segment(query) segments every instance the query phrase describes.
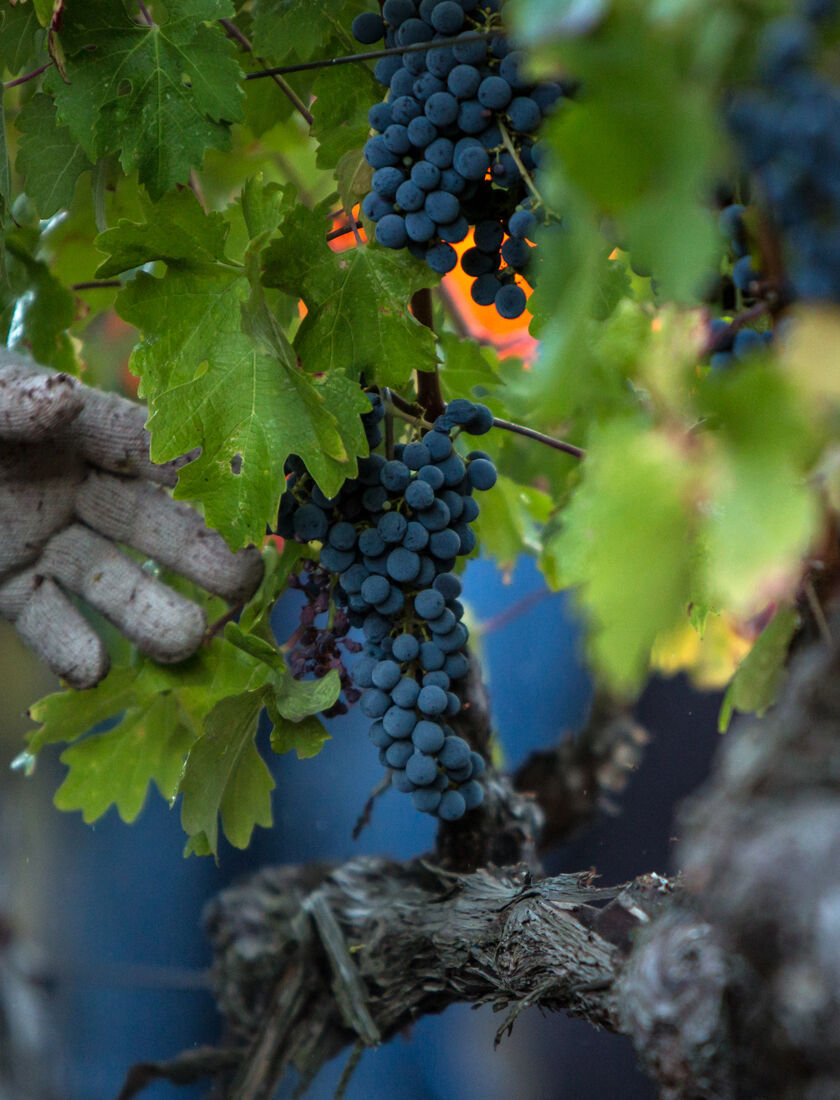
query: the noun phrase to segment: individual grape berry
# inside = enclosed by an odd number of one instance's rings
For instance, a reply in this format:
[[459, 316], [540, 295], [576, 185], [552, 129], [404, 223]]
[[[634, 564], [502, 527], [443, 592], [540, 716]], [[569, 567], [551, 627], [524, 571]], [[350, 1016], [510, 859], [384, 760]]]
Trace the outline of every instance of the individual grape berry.
[[[395, 790], [401, 793], [411, 794], [416, 790], [415, 786], [406, 775], [404, 769], [396, 768], [391, 772], [391, 784]], [[383, 753], [383, 763], [388, 766], [387, 755]]]
[[429, 72], [441, 79], [446, 78], [450, 70], [457, 64], [452, 47], [447, 46], [430, 48], [426, 55], [426, 65]]
[[456, 149], [454, 154], [453, 163], [456, 170], [467, 180], [483, 180], [490, 165], [490, 158], [487, 152], [478, 141]]
[[[390, 625], [388, 619], [376, 612], [372, 612], [366, 616], [362, 625], [363, 632], [367, 640], [374, 643], [383, 641], [389, 631]], [[442, 640], [439, 640], [442, 649]]]
[[436, 230], [435, 224], [425, 211], [417, 211], [407, 215], [405, 221], [406, 232], [412, 241], [423, 243], [430, 241], [435, 234]]
[[[457, 264], [457, 254], [450, 244], [441, 241], [427, 250], [425, 254], [426, 263], [434, 271], [440, 274], [445, 274], [452, 270]], [[446, 227], [441, 227], [441, 235], [442, 237]]]
[[484, 800], [484, 787], [472, 778], [460, 787], [458, 792], [464, 800], [466, 811], [476, 808], [482, 804]]
[[510, 218], [508, 224], [508, 231], [511, 238], [527, 238], [531, 239], [537, 225], [537, 220], [535, 216], [531, 211], [523, 209], [517, 209]]
[[438, 752], [443, 746], [445, 742], [445, 736], [442, 728], [438, 723], [425, 719], [420, 719], [414, 728], [411, 735], [412, 744], [420, 751], [432, 755]]
[[382, 11], [383, 17], [386, 23], [392, 27], [397, 28], [407, 19], [413, 17], [416, 13], [415, 5], [413, 0], [385, 0]]
[[431, 12], [431, 23], [434, 30], [445, 36], [455, 35], [461, 28], [464, 20], [464, 8], [453, 0], [444, 0], [436, 5]]
[[439, 671], [428, 672], [424, 674], [421, 686], [437, 686], [442, 688], [447, 691], [450, 686], [450, 678], [444, 670], [437, 670]]
[[368, 112], [368, 122], [372, 129], [382, 133], [392, 121], [390, 105], [385, 100], [372, 105]]
[[531, 258], [531, 248], [524, 239], [510, 238], [502, 245], [502, 256], [505, 262], [518, 271], [524, 269], [528, 264]]
[[403, 633], [394, 639], [392, 650], [394, 659], [403, 663], [412, 661], [418, 656], [420, 649], [420, 643], [416, 637], [407, 633]]
[[405, 534], [407, 526], [407, 521], [403, 515], [394, 511], [388, 511], [377, 521], [377, 531], [386, 546], [400, 544]]
[[393, 742], [393, 738], [385, 732], [382, 720], [378, 718], [371, 726], [368, 733], [368, 737], [375, 747], [384, 750], [388, 748]]
[[446, 600], [452, 600], [461, 595], [462, 589], [461, 581], [456, 575], [449, 573], [444, 573], [436, 577], [433, 586]]
[[463, 271], [472, 278], [491, 274], [500, 267], [500, 258], [498, 254], [493, 255], [474, 247], [469, 249], [462, 255], [461, 264]]
[[426, 481], [420, 480], [415, 480], [406, 488], [405, 497], [407, 503], [416, 510], [422, 510], [430, 507], [434, 503], [435, 495], [433, 488]]
[[356, 40], [365, 45], [371, 45], [383, 38], [385, 31], [384, 22], [379, 13], [369, 12], [363, 12], [356, 16], [351, 25], [351, 31]]
[[562, 87], [556, 83], [548, 82], [546, 83], [537, 85], [531, 92], [531, 97], [537, 104], [542, 114], [547, 115], [557, 103], [564, 95]]
[[[412, 520], [408, 523], [403, 541], [403, 546], [407, 549], [417, 552], [426, 548], [428, 544], [430, 535], [428, 530], [420, 523]], [[421, 578], [419, 572], [417, 579]]]
[[441, 765], [448, 770], [461, 768], [471, 762], [470, 747], [464, 739], [456, 735], [446, 737], [445, 742], [438, 755]]
[[412, 95], [404, 95], [394, 99], [391, 103], [391, 110], [393, 123], [401, 124], [407, 127], [413, 119], [417, 118], [423, 113], [422, 104]]
[[476, 489], [483, 491], [488, 490], [495, 485], [497, 478], [496, 470], [492, 462], [485, 459], [477, 459], [469, 463], [467, 470], [467, 475], [471, 486]]
[[404, 218], [396, 214], [387, 214], [380, 218], [376, 225], [375, 236], [377, 242], [387, 248], [396, 249], [404, 247], [408, 238]]
[[435, 814], [438, 810], [442, 797], [441, 792], [429, 787], [422, 787], [411, 793], [412, 802], [415, 808], [420, 812], [431, 814]]
[[413, 92], [414, 77], [405, 67], [401, 67], [393, 76], [390, 83], [391, 102], [403, 96], [410, 96]]
[[447, 77], [447, 87], [451, 94], [462, 100], [471, 98], [475, 96], [481, 81], [481, 74], [477, 68], [469, 65], [459, 64], [450, 71]]
[[[442, 242], [446, 242], [447, 271], [452, 270], [457, 263], [457, 254], [454, 249], [448, 248], [449, 244], [457, 243], [465, 239], [469, 232], [469, 223], [462, 214], [452, 222], [445, 225], [438, 225], [438, 234]], [[436, 270], [429, 257], [427, 252], [427, 262]]]
[[355, 553], [351, 550], [346, 551], [337, 549], [329, 544], [325, 544], [320, 551], [319, 559], [324, 568], [333, 573], [341, 573], [350, 567], [353, 563], [355, 559]]
[[417, 681], [410, 677], [403, 677], [395, 686], [391, 692], [391, 696], [394, 703], [403, 708], [412, 708], [415, 704], [420, 690], [420, 686]]
[[450, 528], [432, 533], [430, 537], [429, 548], [434, 557], [444, 561], [454, 557], [458, 554], [460, 547], [460, 539], [457, 533]]
[[359, 534], [358, 546], [363, 555], [371, 557], [376, 557], [382, 554], [385, 549], [385, 543], [381, 536], [376, 528], [367, 528]]
[[421, 689], [417, 702], [417, 706], [421, 713], [428, 716], [436, 716], [444, 713], [446, 709], [446, 693], [440, 687], [430, 686]]
[[424, 670], [431, 671], [435, 671], [441, 669], [445, 665], [446, 656], [440, 648], [435, 642], [423, 642], [420, 647], [420, 662]]
[[416, 578], [420, 568], [420, 560], [417, 553], [400, 546], [389, 553], [387, 560], [387, 567], [389, 576], [398, 583], [404, 584]]
[[506, 113], [512, 128], [517, 131], [527, 133], [537, 129], [541, 121], [541, 112], [539, 107], [533, 99], [527, 96], [515, 96], [508, 105]]
[[420, 44], [422, 42], [430, 41], [433, 37], [433, 31], [423, 20], [415, 18], [409, 18], [402, 23], [397, 34], [397, 40], [398, 44], [403, 46]]
[[361, 596], [370, 604], [376, 604], [386, 600], [390, 592], [390, 583], [385, 577], [377, 575], [371, 575], [363, 583], [361, 587]]
[[441, 169], [427, 160], [417, 161], [412, 167], [411, 172], [411, 180], [425, 191], [430, 191], [435, 189], [441, 181]]
[[442, 614], [445, 608], [445, 600], [442, 594], [437, 590], [433, 588], [420, 592], [415, 598], [414, 605], [415, 611], [422, 619], [431, 620], [435, 619]]
[[418, 472], [418, 478], [426, 482], [435, 490], [442, 488], [444, 483], [444, 476], [438, 465], [428, 465], [421, 468]]
[[[452, 47], [453, 64], [460, 63], [477, 66], [481, 64], [485, 59], [487, 54], [487, 46], [484, 41], [476, 40], [477, 41], [460, 42]], [[483, 5], [486, 9], [487, 5], [486, 0]]]
[[390, 696], [385, 692], [375, 688], [370, 688], [365, 691], [359, 704], [362, 712], [365, 716], [374, 719], [383, 717], [391, 704]]
[[500, 110], [506, 107], [511, 100], [512, 92], [510, 84], [500, 76], [489, 76], [484, 78], [478, 88], [477, 97], [482, 105], [492, 110]]
[[495, 296], [494, 301], [497, 310], [501, 317], [508, 319], [514, 319], [518, 317], [524, 312], [527, 300], [524, 291], [514, 283], [500, 286]]
[[419, 787], [427, 786], [434, 782], [438, 774], [437, 763], [433, 757], [414, 750], [405, 765], [406, 773], [409, 779]]
[[460, 679], [467, 674], [469, 667], [469, 661], [465, 654], [456, 652], [447, 656], [445, 661], [444, 670], [446, 675], [453, 681]]
[[368, 688], [372, 686], [372, 674], [378, 662], [374, 657], [368, 655], [364, 655], [357, 660], [351, 671], [351, 675], [354, 682], [359, 688]]
[[418, 720], [414, 710], [397, 705], [393, 705], [386, 712], [382, 719], [384, 730], [395, 740], [409, 738]]
[[463, 816], [466, 811], [466, 803], [462, 795], [456, 790], [451, 789], [443, 792], [437, 813], [438, 817], [442, 820], [447, 821], [453, 821], [458, 820]]
[[374, 69], [374, 75], [377, 81], [384, 86], [388, 87], [393, 76], [402, 66], [402, 62], [400, 58], [392, 55], [379, 58], [375, 64]]
[[397, 740], [386, 750], [385, 757], [387, 762], [390, 767], [396, 769], [401, 769], [405, 768], [407, 762], [414, 753], [415, 750], [411, 740]]
[[431, 507], [418, 514], [418, 521], [430, 532], [440, 531], [448, 526], [450, 519], [450, 513], [443, 501], [438, 498], [433, 503]]
[[293, 522], [295, 535], [304, 541], [310, 541], [319, 540], [326, 536], [329, 526], [329, 522], [323, 511], [312, 503], [307, 503], [298, 509], [294, 516]]
[[387, 147], [382, 134], [377, 134], [369, 138], [365, 144], [363, 154], [366, 161], [372, 168], [377, 169], [396, 166], [399, 162], [399, 158]]
[[430, 122], [437, 127], [445, 127], [455, 122], [458, 117], [459, 107], [457, 99], [450, 92], [436, 92], [425, 101], [423, 108], [425, 115]]

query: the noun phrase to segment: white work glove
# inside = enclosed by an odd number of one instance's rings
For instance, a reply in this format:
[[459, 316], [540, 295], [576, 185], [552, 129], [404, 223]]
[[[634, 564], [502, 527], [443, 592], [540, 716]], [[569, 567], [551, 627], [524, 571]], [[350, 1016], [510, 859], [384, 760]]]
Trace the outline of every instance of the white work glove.
[[110, 659], [102, 641], [62, 590], [74, 593], [107, 618], [144, 653], [165, 664], [183, 660], [198, 649], [207, 627], [203, 610], [161, 583], [118, 549], [115, 542], [131, 547], [230, 602], [245, 601], [255, 591], [263, 575], [260, 553], [254, 546], [234, 553], [189, 505], [173, 501], [163, 486], [174, 486], [178, 468], [195, 457], [195, 453], [161, 466], [149, 459], [149, 436], [144, 427], [146, 409], [115, 394], [94, 390], [63, 374], [54, 373], [5, 348], [0, 348], [0, 615], [13, 622], [23, 639], [53, 671], [75, 688], [92, 687], [107, 674]]

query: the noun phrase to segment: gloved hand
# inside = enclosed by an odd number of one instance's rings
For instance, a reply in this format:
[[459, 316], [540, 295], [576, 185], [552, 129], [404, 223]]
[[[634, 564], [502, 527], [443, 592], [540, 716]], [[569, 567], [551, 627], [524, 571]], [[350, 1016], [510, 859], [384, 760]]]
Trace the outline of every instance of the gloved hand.
[[188, 455], [161, 466], [150, 462], [145, 408], [116, 395], [92, 389], [65, 375], [48, 371], [8, 349], [0, 348], [0, 615], [13, 622], [26, 643], [62, 678], [77, 689], [95, 685], [108, 671], [109, 657], [103, 642], [61, 589], [75, 593], [109, 620], [143, 652], [160, 662], [173, 663], [192, 655], [202, 641], [206, 625], [203, 609], [162, 584], [119, 550], [114, 543], [124, 543], [231, 602], [245, 601], [256, 589], [263, 575], [260, 553], [254, 546], [233, 554], [219, 534], [207, 528], [196, 510], [172, 499], [163, 487], [175, 485], [178, 469], [196, 455]]

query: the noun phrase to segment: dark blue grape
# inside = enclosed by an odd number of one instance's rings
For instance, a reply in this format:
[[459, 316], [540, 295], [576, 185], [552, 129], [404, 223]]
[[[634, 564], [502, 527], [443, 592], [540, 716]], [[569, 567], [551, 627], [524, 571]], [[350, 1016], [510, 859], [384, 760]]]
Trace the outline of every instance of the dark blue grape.
[[425, 211], [417, 211], [408, 214], [405, 219], [406, 227], [406, 231], [411, 240], [422, 243], [428, 242], [435, 235], [436, 229], [435, 224]]
[[343, 521], [336, 524], [330, 529], [329, 536], [329, 541], [331, 545], [340, 550], [350, 550], [356, 543], [356, 531], [352, 524]]
[[387, 559], [387, 567], [389, 576], [396, 582], [403, 584], [413, 580], [417, 577], [420, 567], [420, 560], [417, 553], [401, 546], [390, 552]]
[[[498, 252], [493, 256], [486, 252], [474, 247], [465, 251], [462, 256], [461, 263], [462, 268], [467, 275], [474, 277], [491, 274], [499, 268], [500, 262]], [[490, 304], [486, 302], [481, 304]]]
[[431, 583], [435, 576], [437, 571], [434, 560], [430, 555], [421, 555], [420, 565], [420, 569], [414, 583], [417, 588], [422, 588], [427, 587]]
[[430, 532], [436, 532], [442, 530], [448, 526], [451, 517], [448, 509], [444, 503], [440, 500], [436, 499], [431, 507], [418, 514], [418, 521]]
[[510, 84], [500, 76], [489, 76], [484, 78], [478, 88], [477, 97], [482, 105], [492, 110], [500, 110], [506, 107], [511, 100], [512, 92]]
[[483, 803], [484, 797], [484, 789], [481, 784], [474, 780], [470, 780], [461, 786], [458, 791], [464, 800], [466, 811], [476, 808]]
[[378, 531], [374, 528], [368, 528], [361, 532], [358, 541], [359, 549], [364, 555], [372, 557], [377, 557], [383, 553], [385, 549], [385, 544]]
[[438, 190], [427, 193], [425, 197], [425, 210], [434, 222], [443, 225], [454, 221], [460, 213], [460, 205], [458, 199], [453, 195]]
[[462, 648], [466, 644], [469, 635], [467, 629], [462, 622], [455, 624], [454, 628], [447, 634], [439, 634], [435, 635], [435, 641], [439, 648], [446, 654], [453, 653]]
[[479, 65], [485, 60], [487, 53], [487, 46], [485, 42], [480, 40], [461, 42], [452, 47], [453, 63], [461, 63], [471, 65]]
[[541, 121], [541, 114], [539, 106], [532, 98], [525, 96], [517, 96], [509, 104], [506, 112], [512, 128], [517, 131], [527, 133], [537, 129]]
[[436, 139], [438, 131], [436, 127], [423, 115], [419, 115], [410, 121], [407, 127], [407, 133], [410, 143], [417, 148], [423, 149]]
[[531, 256], [531, 248], [526, 241], [520, 238], [510, 238], [502, 245], [502, 256], [506, 263], [512, 267], [518, 270], [524, 269], [529, 263]]
[[738, 359], [743, 358], [754, 352], [763, 350], [765, 346], [765, 342], [761, 334], [749, 329], [742, 329], [735, 335], [733, 343], [733, 352]]
[[[457, 243], [465, 239], [469, 232], [469, 224], [464, 216], [460, 216], [452, 222], [438, 227], [438, 233], [443, 243]], [[448, 247], [439, 257], [435, 257], [434, 264], [427, 253], [427, 261], [434, 270], [444, 273], [453, 269], [457, 263], [457, 253]], [[443, 267], [444, 261], [447, 265]]]
[[494, 420], [492, 411], [486, 406], [477, 402], [474, 406], [473, 413], [467, 422], [465, 428], [468, 433], [475, 436], [485, 434], [492, 428]]
[[410, 634], [404, 633], [394, 639], [392, 651], [395, 659], [402, 662], [408, 662], [414, 660], [418, 655], [420, 651], [420, 644], [417, 638]]
[[471, 778], [478, 779], [483, 775], [486, 769], [486, 762], [482, 756], [473, 750], [470, 755], [471, 759]]
[[465, 146], [459, 142], [455, 150], [453, 163], [456, 170], [465, 178], [471, 180], [479, 180], [483, 179], [490, 164], [489, 153], [476, 141]]
[[434, 490], [442, 488], [444, 483], [444, 475], [437, 465], [429, 465], [421, 468], [418, 472], [418, 478], [429, 483]]
[[531, 211], [523, 209], [517, 209], [510, 218], [508, 224], [508, 231], [511, 238], [526, 238], [533, 239], [532, 235], [537, 227], [537, 220], [535, 216]]
[[[447, 242], [441, 241], [428, 249], [425, 255], [426, 262], [431, 269], [439, 274], [445, 274], [454, 269], [457, 264], [457, 253]], [[446, 227], [441, 227], [441, 236], [443, 236], [443, 231]]]
[[382, 720], [378, 718], [370, 727], [368, 735], [371, 742], [379, 749], [386, 750], [393, 742], [393, 738], [385, 732]]
[[520, 171], [509, 152], [503, 152], [497, 158], [491, 169], [491, 176], [493, 181], [498, 187], [507, 189], [512, 187], [520, 181]]
[[407, 549], [417, 552], [423, 550], [428, 544], [430, 535], [428, 530], [419, 522], [413, 520], [408, 523], [402, 545]]
[[409, 737], [418, 721], [414, 710], [395, 705], [388, 709], [382, 719], [384, 729], [393, 739], [404, 739]]
[[429, 546], [432, 554], [440, 560], [447, 560], [457, 555], [460, 548], [460, 539], [456, 532], [450, 528], [431, 533]]
[[469, 481], [472, 487], [479, 490], [484, 491], [488, 490], [495, 485], [497, 478], [496, 470], [492, 462], [485, 459], [478, 459], [469, 463], [467, 471]]
[[444, 137], [438, 137], [426, 147], [424, 155], [426, 160], [441, 170], [447, 168], [452, 164], [452, 160], [454, 147], [453, 142]]
[[447, 36], [456, 34], [460, 29], [464, 20], [464, 11], [461, 5], [451, 0], [443, 0], [433, 8], [431, 15], [431, 23], [433, 28], [441, 34]]
[[424, 444], [428, 449], [430, 457], [433, 462], [439, 462], [445, 460], [450, 454], [452, 450], [452, 446], [451, 441], [448, 436], [437, 432], [429, 432], [423, 439]]
[[298, 509], [294, 516], [293, 523], [296, 536], [305, 541], [321, 540], [326, 534], [329, 527], [329, 522], [323, 511], [312, 503], [307, 503]]
[[448, 769], [455, 769], [463, 767], [471, 762], [471, 751], [467, 742], [459, 736], [448, 736], [439, 754], [439, 759], [442, 766]]
[[417, 510], [422, 510], [428, 508], [433, 504], [435, 497], [434, 491], [427, 482], [420, 480], [415, 480], [410, 484], [406, 490], [405, 497], [407, 503], [413, 508]]
[[461, 711], [461, 703], [457, 695], [451, 691], [447, 691], [447, 708], [445, 713], [447, 717], [454, 717]]
[[351, 31], [356, 40], [365, 45], [371, 45], [382, 39], [385, 29], [383, 20], [379, 13], [369, 12], [363, 12], [356, 16], [351, 25]]
[[426, 64], [428, 71], [440, 79], [446, 78], [450, 70], [455, 66], [456, 62], [452, 47], [446, 46], [429, 49], [426, 55]]
[[388, 764], [391, 768], [400, 769], [404, 768], [408, 760], [413, 754], [415, 750], [413, 744], [408, 740], [396, 740], [386, 751], [385, 757]]
[[463, 816], [466, 811], [466, 802], [460, 793], [456, 790], [447, 790], [443, 792], [437, 812], [438, 817], [442, 820], [447, 821], [453, 821], [458, 820]]
[[446, 600], [453, 600], [460, 596], [462, 591], [462, 585], [460, 580], [456, 575], [449, 573], [444, 573], [436, 577], [433, 586]]
[[422, 714], [429, 716], [435, 716], [445, 713], [447, 701], [445, 690], [435, 686], [430, 686], [421, 689], [417, 701], [417, 707]]
[[404, 516], [394, 511], [388, 511], [377, 521], [377, 531], [385, 545], [396, 545], [402, 542], [407, 526], [407, 522]]
[[476, 537], [471, 528], [465, 524], [458, 524], [453, 528], [459, 537], [459, 546], [458, 555], [467, 555], [473, 550], [477, 542]]
[[383, 616], [375, 612], [372, 612], [366, 616], [362, 627], [365, 638], [372, 642], [380, 642], [388, 634], [390, 627], [389, 621]]
[[750, 256], [746, 255], [736, 261], [733, 267], [732, 274], [732, 278], [735, 285], [742, 293], [747, 293], [752, 283], [756, 282], [760, 279], [760, 275], [754, 270]]
[[441, 169], [425, 160], [416, 162], [412, 167], [411, 172], [411, 180], [425, 191], [433, 190], [437, 187], [441, 180]]
[[420, 647], [420, 661], [424, 670], [429, 671], [435, 671], [443, 668], [446, 658], [445, 654], [435, 642], [423, 642]]
[[473, 66], [459, 64], [454, 67], [447, 76], [447, 89], [459, 99], [468, 99], [475, 96], [481, 80], [481, 75], [478, 69]]
[[392, 122], [390, 105], [385, 101], [381, 101], [371, 106], [368, 112], [368, 122], [372, 129], [381, 132], [385, 130]]
[[432, 124], [438, 127], [445, 127], [455, 122], [458, 117], [459, 106], [456, 98], [448, 92], [436, 92], [427, 99], [423, 107], [426, 116]]
[[355, 559], [355, 552], [351, 550], [340, 550], [327, 544], [322, 547], [319, 557], [321, 563], [329, 572], [338, 573], [343, 572], [351, 566]]
[[421, 617], [428, 620], [437, 618], [445, 609], [445, 600], [442, 594], [436, 589], [429, 589], [419, 593], [415, 598], [414, 607], [417, 614]]
[[404, 54], [403, 63], [405, 67], [415, 78], [420, 76], [426, 69], [425, 59], [426, 59], [425, 51], [417, 51]]
[[416, 7], [413, 0], [385, 0], [382, 11], [383, 18], [390, 26], [395, 28], [400, 26], [405, 20], [416, 16]]
[[393, 123], [408, 126], [412, 120], [422, 114], [422, 105], [411, 95], [404, 95], [397, 98], [391, 102], [391, 110]]
[[419, 751], [429, 754], [437, 753], [445, 742], [445, 737], [441, 727], [437, 722], [421, 719], [414, 728], [411, 735], [411, 739], [414, 745]]
[[401, 674], [399, 666], [394, 660], [387, 659], [378, 662], [374, 668], [371, 677], [372, 682], [375, 687], [383, 691], [390, 692], [393, 687], [399, 682]]
[[368, 573], [364, 566], [360, 562], [350, 566], [346, 571], [341, 574], [340, 581], [345, 592], [349, 594], [360, 592], [362, 583], [367, 579]]
[[497, 150], [503, 146], [503, 139], [499, 127], [495, 124], [491, 124], [477, 135], [477, 139], [487, 151]]
[[433, 783], [437, 776], [438, 772], [437, 764], [433, 757], [420, 752], [414, 751], [406, 764], [406, 776], [419, 787], [424, 787]]
[[444, 670], [447, 676], [453, 681], [463, 678], [467, 674], [469, 667], [469, 661], [465, 654], [456, 652], [447, 656], [444, 665]]
[[360, 702], [360, 709], [365, 716], [372, 719], [380, 718], [384, 715], [391, 705], [390, 696], [383, 691], [375, 688], [368, 688], [364, 693]]
[[390, 83], [391, 102], [402, 96], [409, 96], [413, 94], [414, 77], [405, 67], [401, 67], [393, 76]]
[[392, 689], [391, 694], [393, 702], [402, 708], [410, 708], [414, 706], [419, 694], [420, 686], [417, 681], [410, 677], [402, 677], [398, 684]]
[[387, 166], [374, 171], [372, 178], [372, 185], [374, 190], [386, 199], [393, 199], [397, 189], [406, 177], [401, 169], [391, 166]]
[[444, 484], [451, 488], [458, 485], [466, 473], [466, 469], [462, 459], [457, 454], [453, 453], [437, 466], [444, 477]]
[[427, 71], [423, 71], [415, 80], [412, 91], [414, 95], [420, 102], [424, 102], [432, 94], [436, 92], [445, 90], [446, 86], [442, 80]]
[[453, 612], [448, 608], [444, 608], [440, 614], [428, 622], [428, 625], [433, 634], [447, 634], [454, 628], [456, 620]]
[[374, 75], [378, 82], [384, 86], [388, 87], [393, 76], [402, 66], [402, 60], [397, 56], [386, 56], [378, 59], [375, 64], [374, 69]]
[[415, 18], [408, 18], [400, 27], [397, 36], [397, 41], [399, 45], [407, 46], [429, 41], [433, 38], [433, 33], [429, 26], [422, 20]]
[[420, 812], [431, 814], [435, 814], [438, 810], [442, 796], [440, 792], [428, 787], [422, 787], [411, 793], [411, 797], [414, 808]]
[[375, 607], [376, 611], [390, 619], [394, 618], [402, 611], [405, 602], [405, 598], [401, 590], [393, 586], [387, 599], [376, 604]]
[[418, 470], [431, 461], [431, 455], [428, 447], [425, 442], [418, 441], [407, 444], [403, 455], [403, 460], [410, 470]]
[[387, 248], [396, 249], [404, 247], [407, 240], [406, 224], [404, 218], [397, 214], [387, 214], [380, 218], [376, 225], [375, 235], [377, 242]]
[[437, 671], [426, 672], [422, 679], [422, 686], [438, 686], [447, 691], [450, 686], [450, 678], [444, 670], [435, 670]]
[[524, 292], [517, 284], [512, 283], [500, 287], [494, 299], [496, 308], [501, 317], [508, 319], [513, 319], [520, 316], [525, 309], [527, 300]]
[[478, 504], [472, 497], [466, 497], [463, 502], [463, 510], [461, 518], [463, 523], [471, 523], [478, 517], [480, 509]]
[[398, 163], [398, 157], [385, 145], [383, 135], [379, 133], [369, 138], [365, 144], [363, 152], [365, 160], [372, 168], [377, 169], [387, 167], [395, 167]]
[[453, 168], [447, 168], [440, 173], [439, 182], [440, 189], [448, 191], [453, 194], [458, 195], [464, 194], [467, 188], [467, 182], [462, 175]]
[[411, 212], [421, 209], [425, 200], [425, 192], [409, 179], [401, 184], [397, 191], [395, 196], [397, 205], [405, 212]]
[[[391, 786], [400, 793], [413, 794], [416, 789], [414, 784], [407, 777], [403, 768], [395, 768], [391, 774]], [[384, 753], [382, 762], [388, 767], [387, 753]], [[405, 742], [400, 743], [405, 744]]]
[[543, 115], [548, 114], [557, 103], [563, 96], [563, 89], [559, 84], [548, 82], [537, 85], [531, 92], [531, 96], [538, 106]]
[[392, 460], [387, 462], [383, 467], [380, 476], [381, 483], [385, 488], [391, 492], [402, 492], [406, 487], [410, 480], [410, 473], [409, 469], [404, 462], [397, 460]]
[[500, 249], [504, 235], [504, 231], [500, 222], [495, 220], [482, 220], [476, 224], [474, 234], [475, 246], [483, 252], [494, 253]]
[[359, 688], [368, 688], [372, 686], [372, 674], [378, 662], [375, 658], [369, 655], [363, 655], [354, 664], [351, 671], [351, 675], [354, 682]]
[[382, 136], [383, 143], [388, 150], [394, 154], [400, 156], [409, 152], [412, 143], [410, 141], [407, 128], [403, 125], [392, 123], [386, 130]]
[[463, 134], [474, 135], [481, 134], [487, 127], [491, 112], [475, 98], [460, 102], [458, 114], [458, 128]]

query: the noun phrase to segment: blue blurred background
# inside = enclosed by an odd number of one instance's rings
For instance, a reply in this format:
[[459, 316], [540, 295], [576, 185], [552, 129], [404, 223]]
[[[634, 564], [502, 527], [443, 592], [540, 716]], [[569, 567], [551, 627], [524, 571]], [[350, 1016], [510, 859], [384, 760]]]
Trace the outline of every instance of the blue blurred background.
[[[40, 948], [42, 970], [54, 978], [44, 998], [57, 1029], [46, 1054], [61, 1100], [109, 1100], [116, 1095], [128, 1066], [135, 1061], [165, 1059], [190, 1046], [215, 1041], [220, 1028], [211, 997], [195, 979], [210, 957], [198, 924], [204, 902], [233, 879], [262, 864], [346, 859], [367, 852], [407, 859], [432, 847], [435, 823], [414, 811], [408, 798], [391, 790], [377, 803], [370, 826], [353, 842], [352, 828], [381, 771], [358, 710], [329, 723], [332, 739], [313, 761], [271, 756], [265, 729], [260, 746], [276, 777], [274, 829], [258, 831], [246, 853], [224, 846], [217, 867], [212, 860], [183, 859], [179, 815], [153, 794], [134, 827], [123, 826], [113, 810], [92, 828], [50, 805], [62, 772], [57, 752], [44, 756], [30, 781], [7, 768], [21, 748], [25, 705], [52, 688], [48, 675], [35, 667], [10, 629], [0, 624], [0, 913], [7, 913], [21, 939]], [[651, 1100], [656, 1094], [636, 1064], [630, 1042], [559, 1015], [543, 1016], [533, 1008], [520, 1016], [512, 1036], [493, 1052], [493, 1037], [502, 1019], [488, 1010], [457, 1006], [438, 1017], [426, 1018], [388, 1045], [364, 1055], [347, 1092], [348, 1100], [560, 1100]], [[464, 597], [481, 650], [495, 721], [510, 765], [582, 725], [591, 691], [578, 654], [578, 635], [566, 596], [547, 592], [532, 560], [523, 558], [509, 576], [487, 561], [470, 561], [464, 579]], [[675, 804], [705, 776], [714, 746], [717, 696], [698, 696], [680, 679], [654, 682], [636, 709], [654, 736], [623, 800], [621, 816], [607, 817], [547, 858], [551, 873], [596, 867], [606, 884], [646, 871], [668, 871]], [[290, 591], [275, 611], [275, 631], [284, 640], [296, 626], [300, 595]], [[327, 1066], [308, 1095], [314, 1100], [332, 1100], [345, 1057]], [[154, 1100], [201, 1097], [207, 1089], [179, 1089], [159, 1083], [143, 1094]], [[292, 1096], [293, 1080], [277, 1095]]]

